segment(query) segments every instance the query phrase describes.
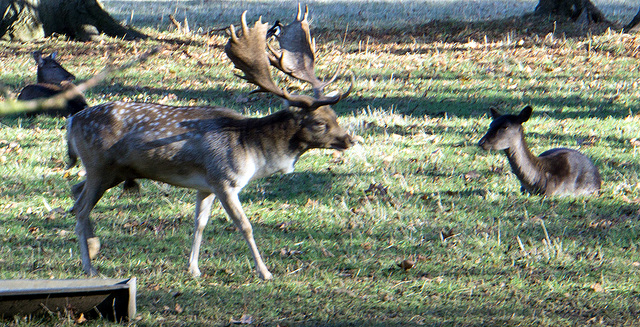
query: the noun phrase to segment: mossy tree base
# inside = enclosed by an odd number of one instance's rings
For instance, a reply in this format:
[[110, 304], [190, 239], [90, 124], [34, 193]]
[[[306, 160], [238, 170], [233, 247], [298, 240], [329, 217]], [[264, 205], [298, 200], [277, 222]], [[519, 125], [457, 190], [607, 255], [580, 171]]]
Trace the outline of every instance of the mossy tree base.
[[562, 16], [587, 25], [593, 23], [609, 23], [609, 22], [601, 11], [589, 0], [540, 0], [535, 10], [536, 14], [549, 14]]
[[12, 40], [27, 41], [49, 36], [55, 33], [67, 35], [69, 38], [82, 41], [92, 41], [97, 39], [101, 33], [114, 37], [120, 37], [131, 40], [147, 37], [145, 35], [135, 30], [122, 25], [107, 13], [97, 0], [0, 0], [0, 10], [2, 17], [0, 24], [0, 38], [4, 40]]

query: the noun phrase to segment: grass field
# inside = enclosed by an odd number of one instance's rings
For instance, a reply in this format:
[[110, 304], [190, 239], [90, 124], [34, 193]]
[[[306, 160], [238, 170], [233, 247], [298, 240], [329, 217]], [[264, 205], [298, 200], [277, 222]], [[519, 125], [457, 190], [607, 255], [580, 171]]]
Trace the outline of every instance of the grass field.
[[[640, 36], [597, 28], [588, 33], [563, 22], [545, 18], [524, 22], [509, 17], [533, 10], [536, 2], [464, 2], [465, 18], [450, 13], [461, 5], [453, 1], [357, 1], [343, 2], [311, 1], [312, 29], [318, 44], [318, 75], [331, 75], [340, 63], [357, 74], [356, 91], [335, 107], [341, 124], [362, 141], [342, 154], [317, 149], [302, 156], [295, 173], [270, 177], [248, 184], [240, 198], [253, 225], [256, 241], [275, 279], [266, 283], [256, 278], [248, 247], [218, 206], [214, 207], [201, 252], [202, 278], [194, 279], [186, 272], [191, 239], [195, 192], [143, 180], [141, 196], [122, 195], [118, 186], [107, 193], [91, 214], [103, 247], [94, 264], [104, 278], [138, 277], [138, 313], [131, 326], [218, 326], [239, 322], [259, 326], [404, 326], [581, 325], [640, 326]], [[106, 1], [105, 5], [119, 20], [131, 22], [156, 39], [133, 43], [109, 38], [97, 43], [68, 42], [59, 37], [31, 43], [0, 43], [0, 81], [15, 91], [36, 80], [31, 50], [59, 51], [59, 60], [81, 80], [91, 77], [107, 63], [121, 63], [155, 46], [164, 48], [149, 61], [117, 75], [85, 94], [91, 105], [113, 100], [226, 106], [253, 117], [280, 110], [280, 100], [266, 95], [247, 95], [253, 88], [233, 75], [232, 65], [222, 51], [227, 38], [223, 32], [200, 34], [239, 21], [240, 12], [249, 8], [249, 19], [290, 21], [295, 13], [295, 1], [168, 1], [164, 2]], [[34, 118], [7, 117], [0, 120], [0, 278], [83, 278], [74, 231], [75, 219], [65, 211], [73, 205], [69, 187], [81, 180], [81, 166], [66, 170], [65, 119], [42, 116]], [[604, 179], [600, 197], [548, 198], [519, 193], [520, 186], [503, 153], [482, 151], [476, 144], [489, 126], [488, 108], [493, 105], [505, 112], [518, 112], [528, 103], [534, 107], [533, 117], [523, 126], [534, 154], [556, 146], [578, 149], [592, 158]], [[14, 317], [0, 322], [12, 326], [69, 326], [79, 324], [78, 316], [71, 313], [46, 317]], [[637, 12], [637, 2], [595, 2], [623, 24]], [[176, 33], [165, 16], [172, 13], [182, 22], [186, 16], [194, 33]], [[100, 320], [82, 323], [88, 326], [116, 325]], [[406, 259], [416, 264], [409, 270], [398, 267]], [[339, 80], [334, 87], [345, 89], [348, 83]], [[474, 4], [487, 9], [475, 14]]]

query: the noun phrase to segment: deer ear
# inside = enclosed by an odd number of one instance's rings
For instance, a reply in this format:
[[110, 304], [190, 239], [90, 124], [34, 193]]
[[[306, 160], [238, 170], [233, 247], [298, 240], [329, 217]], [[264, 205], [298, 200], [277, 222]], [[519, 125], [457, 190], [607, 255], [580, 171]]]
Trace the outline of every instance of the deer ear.
[[43, 63], [42, 54], [40, 51], [36, 51], [32, 52], [33, 57], [37, 64], [40, 65]]
[[526, 122], [530, 117], [532, 113], [532, 107], [528, 105], [522, 110], [518, 116], [518, 120], [519, 119], [521, 123]]
[[488, 110], [490, 110], [490, 113], [493, 119], [495, 119], [502, 115], [501, 114], [495, 107], [492, 107]]

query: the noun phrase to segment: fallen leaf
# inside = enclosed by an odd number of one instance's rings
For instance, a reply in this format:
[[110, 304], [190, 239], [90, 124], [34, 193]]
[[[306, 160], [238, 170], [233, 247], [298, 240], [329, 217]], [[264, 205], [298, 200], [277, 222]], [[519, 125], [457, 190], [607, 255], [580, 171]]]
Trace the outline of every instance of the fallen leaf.
[[583, 138], [576, 138], [576, 142], [578, 146], [586, 146], [595, 144], [597, 140], [597, 138], [593, 136], [589, 136], [591, 137]]
[[252, 316], [251, 315], [243, 314], [240, 319], [241, 320], [236, 320], [232, 318], [229, 319], [229, 323], [232, 324], [252, 324], [254, 321]]
[[396, 264], [405, 271], [409, 270], [410, 269], [414, 266], [415, 263], [411, 260], [410, 259], [406, 259], [399, 263]]
[[481, 176], [482, 175], [475, 170], [473, 170], [464, 174], [464, 177], [465, 181], [469, 182], [480, 178]]
[[62, 237], [65, 237], [70, 235], [73, 234], [73, 233], [66, 230], [56, 230], [56, 234]]
[[290, 256], [302, 254], [302, 251], [296, 250], [292, 250], [287, 248], [283, 248], [280, 250], [281, 256], [286, 257], [290, 257]]
[[310, 207], [314, 208], [320, 203], [316, 200], [313, 200], [310, 198], [309, 198], [305, 205], [305, 207]]
[[631, 199], [625, 195], [621, 195], [622, 200], [628, 203], [633, 203], [635, 204], [640, 203], [640, 198]]
[[293, 222], [291, 221], [287, 221], [289, 222], [283, 222], [276, 225], [275, 227], [279, 229], [284, 230], [288, 229], [289, 226], [293, 225]]
[[321, 248], [321, 250], [324, 256], [327, 257], [335, 257], [335, 255], [325, 248], [323, 248], [325, 247]]
[[388, 188], [383, 185], [379, 183], [371, 183], [369, 187], [369, 188], [364, 191], [365, 194], [371, 194], [375, 195], [384, 196], [388, 195]]
[[590, 288], [595, 292], [600, 293], [604, 292], [604, 290], [603, 286], [599, 283], [595, 283], [590, 286]]
[[600, 219], [602, 220], [593, 221], [589, 223], [589, 228], [596, 229], [598, 228], [602, 229], [606, 229], [612, 226], [613, 222], [610, 220], [604, 219]]
[[242, 324], [252, 324], [253, 322], [253, 317], [249, 315], [245, 314], [241, 317], [241, 320], [240, 320]]
[[81, 324], [87, 321], [87, 320], [84, 316], [82, 312], [80, 315], [75, 321], [76, 324]]
[[443, 241], [447, 239], [448, 238], [455, 236], [455, 232], [453, 228], [452, 228], [447, 231], [443, 230], [441, 232], [441, 237]]

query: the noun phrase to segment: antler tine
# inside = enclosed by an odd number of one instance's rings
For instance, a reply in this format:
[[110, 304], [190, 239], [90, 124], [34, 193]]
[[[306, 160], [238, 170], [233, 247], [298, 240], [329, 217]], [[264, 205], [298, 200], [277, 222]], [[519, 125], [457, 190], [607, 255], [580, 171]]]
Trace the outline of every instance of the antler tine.
[[[328, 105], [332, 105], [337, 103], [343, 99], [347, 97], [348, 97], [352, 90], [355, 83], [355, 76], [353, 72], [354, 71], [349, 70], [350, 78], [350, 85], [347, 91], [345, 92], [331, 97], [325, 96], [322, 97], [316, 101], [318, 107], [321, 106]], [[334, 81], [337, 75], [337, 73], [336, 73], [330, 82]]]
[[304, 14], [303, 14], [301, 10], [301, 5], [302, 4], [298, 3], [297, 19], [298, 20], [303, 21], [301, 20], [306, 20], [308, 16], [309, 11], [307, 5], [305, 5], [305, 10]]

